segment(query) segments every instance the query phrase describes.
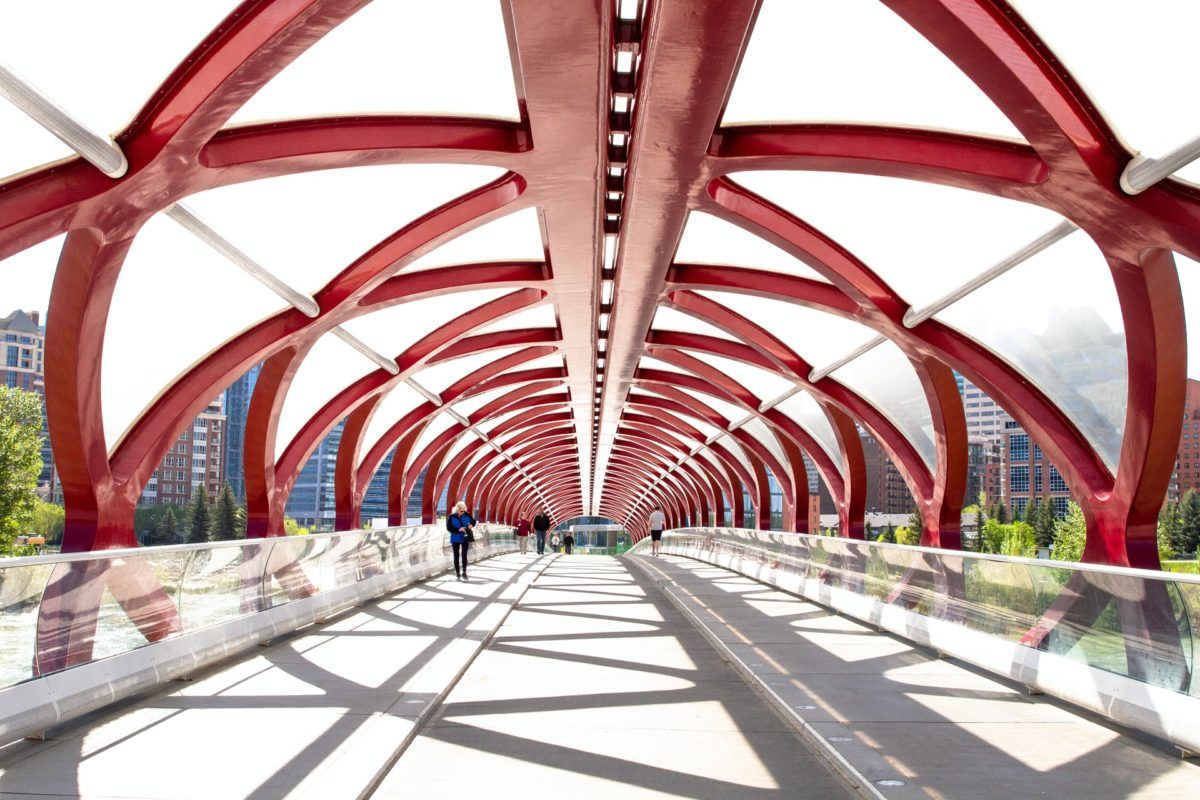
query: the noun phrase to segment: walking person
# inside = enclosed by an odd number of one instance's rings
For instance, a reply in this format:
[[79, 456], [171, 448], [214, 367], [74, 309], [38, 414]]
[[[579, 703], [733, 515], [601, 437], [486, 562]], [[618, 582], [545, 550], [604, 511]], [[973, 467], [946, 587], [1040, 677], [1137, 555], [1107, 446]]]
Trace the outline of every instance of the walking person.
[[454, 560], [455, 569], [458, 580], [464, 581], [468, 580], [467, 570], [468, 566], [468, 553], [470, 545], [474, 538], [473, 527], [476, 521], [467, 510], [466, 502], [460, 501], [454, 507], [453, 512], [447, 519], [447, 527], [449, 531]]
[[551, 521], [548, 515], [543, 510], [533, 518], [533, 526], [536, 537], [537, 555], [543, 555], [545, 551], [546, 541], [548, 531], [551, 526]]
[[528, 543], [531, 527], [530, 521], [521, 516], [516, 522], [515, 527], [515, 534], [517, 538], [519, 549], [519, 553], [523, 555], [528, 553]]
[[665, 527], [665, 516], [659, 508], [655, 507], [648, 519], [652, 544], [652, 555], [656, 557], [659, 556], [663, 531]]
[[572, 532], [568, 529], [563, 538], [563, 543], [566, 556], [567, 555], [571, 555], [574, 544], [574, 537]]

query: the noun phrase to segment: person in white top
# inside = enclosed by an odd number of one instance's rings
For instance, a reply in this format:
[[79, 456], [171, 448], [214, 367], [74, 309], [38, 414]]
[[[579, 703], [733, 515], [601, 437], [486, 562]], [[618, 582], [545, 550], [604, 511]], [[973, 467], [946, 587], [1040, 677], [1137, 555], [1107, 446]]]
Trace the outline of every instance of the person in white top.
[[652, 543], [652, 556], [658, 556], [661, 545], [662, 534], [665, 527], [665, 516], [660, 509], [656, 507], [649, 516], [649, 524]]

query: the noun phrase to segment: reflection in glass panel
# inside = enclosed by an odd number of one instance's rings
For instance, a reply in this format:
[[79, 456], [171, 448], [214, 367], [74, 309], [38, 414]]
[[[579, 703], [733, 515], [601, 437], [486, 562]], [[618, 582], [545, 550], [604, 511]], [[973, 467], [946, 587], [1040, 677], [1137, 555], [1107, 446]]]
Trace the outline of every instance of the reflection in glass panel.
[[125, 128], [177, 65], [237, 6], [236, 0], [191, 0], [185, 3], [147, 3], [142, 0], [109, 0], [100, 4], [71, 0], [40, 0], [34, 3], [4, 3], [4, 25], [0, 26], [0, 50], [6, 63], [88, 127], [102, 134], [114, 134]]
[[762, 269], [823, 281], [823, 277], [809, 266], [777, 246], [737, 225], [703, 212], [690, 211], [674, 260], [679, 263], [713, 264]]
[[33, 676], [39, 616], [39, 604], [51, 576], [53, 567], [49, 563], [6, 568], [0, 571], [0, 609], [4, 610], [0, 618], [0, 653], [5, 654], [0, 660], [0, 687], [11, 685]]
[[101, 392], [106, 440], [110, 448], [150, 402], [176, 377], [228, 339], [271, 314], [285, 308], [284, 301], [164, 215], [153, 216], [134, 239], [116, 284], [105, 330]]
[[339, 114], [384, 113], [500, 117], [515, 120], [519, 118], [512, 69], [500, 4], [486, 0], [440, 0], [429, 3], [395, 2], [370, 3], [309, 48], [265, 86], [233, 118], [233, 122]]
[[752, 295], [715, 291], [703, 291], [699, 293], [720, 303], [764, 328], [779, 339], [813, 367], [821, 367], [836, 360], [877, 336], [873, 330], [844, 318], [798, 305]]
[[389, 357], [396, 358], [427, 335], [444, 326], [465, 308], [472, 308], [507, 294], [507, 289], [482, 289], [413, 300], [362, 315], [343, 323], [342, 327], [377, 351]]
[[868, 266], [914, 307], [927, 305], [974, 278], [1063, 221], [1059, 215], [1038, 206], [968, 190], [896, 178], [828, 172], [742, 172], [731, 177], [829, 236]]
[[1126, 404], [1127, 362], [1123, 321], [1107, 263], [1090, 238], [1079, 231], [1032, 258], [936, 315], [937, 319], [963, 331], [1016, 366], [1049, 396], [1085, 435], [1112, 470], [1119, 460]]
[[1200, 381], [1200, 263], [1175, 252], [1174, 257], [1176, 262], [1183, 300], [1186, 332], [1186, 349], [1188, 356], [1188, 378]]
[[[1091, 0], [1056, 0], [1052, 2], [1016, 0], [1012, 3], [1077, 79], [1132, 151], [1159, 158], [1200, 133], [1200, 105], [1179, 100], [1192, 94], [1196, 72], [1195, 38], [1200, 26], [1200, 4], [1170, 0], [1139, 0], [1135, 7], [1122, 3], [1098, 3]], [[1200, 184], [1200, 162], [1194, 162], [1181, 170], [1179, 176]], [[1120, 42], [1119, 58], [1114, 51], [1115, 42]]]
[[187, 198], [185, 203], [215, 230], [293, 288], [303, 292], [315, 292], [370, 249], [422, 215], [502, 175], [504, 170], [481, 166], [412, 164], [358, 167], [324, 170], [245, 182], [200, 192]]
[[931, 412], [923, 389], [911, 363], [896, 345], [889, 341], [878, 346], [833, 372], [831, 377], [859, 394], [883, 412], [910, 441], [931, 470], [937, 470], [937, 458]]
[[[886, 6], [873, 0], [840, 0], [835, 4], [808, 0], [764, 0], [723, 118], [723, 124], [776, 121], [865, 122], [943, 128], [1021, 138], [1011, 123], [958, 67]], [[806, 79], [781, 81], [780, 76], [810, 76]]]
[[373, 415], [363, 434], [362, 441], [364, 445], [360, 452], [364, 455], [374, 446], [385, 432], [410, 412], [426, 401], [424, 397], [405, 383], [399, 383], [386, 394], [377, 406]]
[[807, 391], [801, 391], [788, 398], [775, 408], [797, 423], [816, 439], [840, 470], [843, 465], [841, 453], [834, 430], [821, 406]]
[[275, 454], [278, 459], [298, 431], [330, 400], [357, 380], [378, 368], [375, 363], [339, 339], [332, 333], [327, 333], [320, 338], [304, 358], [291, 383], [280, 411], [277, 428]]
[[407, 273], [448, 266], [506, 261], [543, 261], [545, 257], [537, 209], [527, 207], [465, 232], [431, 251], [403, 269]]

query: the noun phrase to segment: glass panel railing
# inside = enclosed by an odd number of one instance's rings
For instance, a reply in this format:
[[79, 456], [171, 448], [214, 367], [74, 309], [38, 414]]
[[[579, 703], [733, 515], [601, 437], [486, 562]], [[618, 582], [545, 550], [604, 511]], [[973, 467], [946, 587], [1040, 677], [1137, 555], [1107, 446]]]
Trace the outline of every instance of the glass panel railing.
[[[145, 645], [387, 574], [397, 582], [421, 574], [450, 552], [444, 527], [431, 525], [377, 530], [119, 550], [91, 553], [0, 559], [0, 688], [55, 671], [132, 650]], [[483, 526], [473, 547], [480, 558], [517, 549], [511, 527]]]
[[[1200, 644], [1200, 576], [942, 550], [798, 534], [735, 529], [682, 529], [665, 533], [662, 551], [720, 563], [739, 559], [743, 568], [767, 569], [866, 596], [935, 619], [942, 620], [1168, 690], [1200, 698], [1200, 678], [1194, 673]], [[647, 539], [632, 547], [633, 554], [649, 550]]]

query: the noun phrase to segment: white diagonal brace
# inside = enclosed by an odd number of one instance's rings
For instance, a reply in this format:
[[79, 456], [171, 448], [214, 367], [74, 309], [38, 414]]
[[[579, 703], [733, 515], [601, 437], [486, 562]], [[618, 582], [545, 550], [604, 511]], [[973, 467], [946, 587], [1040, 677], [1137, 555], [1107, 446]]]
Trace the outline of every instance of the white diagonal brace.
[[166, 215], [287, 302], [313, 319], [319, 315], [320, 309], [313, 298], [294, 289], [257, 262], [208, 225], [193, 212], [181, 203], [176, 203], [165, 210]]
[[128, 171], [128, 163], [122, 151], [109, 137], [100, 135], [87, 127], [30, 82], [0, 62], [0, 93], [19, 109], [62, 141], [102, 172], [112, 178], [120, 178]]
[[1120, 177], [1120, 186], [1127, 194], [1134, 195], [1141, 193], [1163, 179], [1173, 174], [1185, 166], [1200, 158], [1200, 137], [1196, 137], [1163, 157], [1156, 159], [1137, 154], [1127, 165]]

